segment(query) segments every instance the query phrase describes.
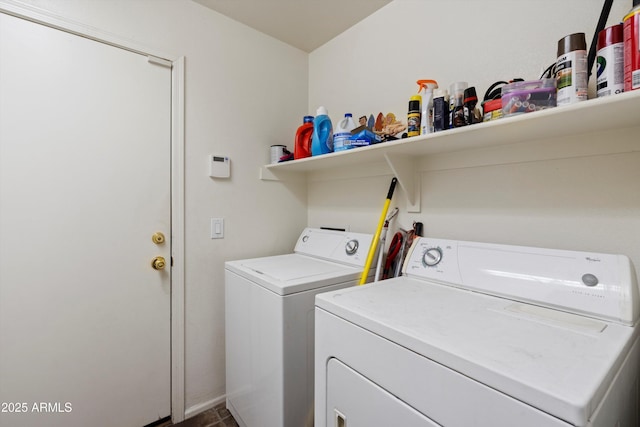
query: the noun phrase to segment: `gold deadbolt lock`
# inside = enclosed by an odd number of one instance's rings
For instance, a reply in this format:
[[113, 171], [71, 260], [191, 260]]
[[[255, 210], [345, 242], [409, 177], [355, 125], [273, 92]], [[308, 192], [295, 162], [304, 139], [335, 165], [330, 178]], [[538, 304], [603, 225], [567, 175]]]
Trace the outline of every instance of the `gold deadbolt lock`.
[[151, 264], [152, 268], [156, 270], [162, 270], [164, 269], [166, 265], [166, 261], [164, 257], [160, 256], [157, 256], [152, 260]]
[[156, 244], [163, 244], [165, 241], [165, 237], [163, 233], [161, 232], [157, 232], [152, 235], [152, 241]]

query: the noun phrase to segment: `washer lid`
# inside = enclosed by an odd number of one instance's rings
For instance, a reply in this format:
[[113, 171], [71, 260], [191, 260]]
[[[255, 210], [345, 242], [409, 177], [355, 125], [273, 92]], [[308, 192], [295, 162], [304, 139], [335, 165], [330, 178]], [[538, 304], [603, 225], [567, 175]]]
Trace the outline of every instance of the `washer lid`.
[[[408, 349], [490, 387], [575, 425], [585, 425], [605, 394], [613, 378], [640, 332], [639, 328], [614, 323], [412, 278], [402, 277], [377, 283], [320, 294], [316, 298], [316, 306], [399, 345], [398, 350]], [[362, 349], [362, 354], [375, 355], [376, 349]], [[331, 331], [338, 337], [341, 331]]]
[[277, 256], [231, 261], [225, 264], [227, 269], [249, 279], [279, 295], [285, 295], [319, 288], [348, 281], [356, 280], [360, 277], [361, 269], [300, 254], [287, 254]]

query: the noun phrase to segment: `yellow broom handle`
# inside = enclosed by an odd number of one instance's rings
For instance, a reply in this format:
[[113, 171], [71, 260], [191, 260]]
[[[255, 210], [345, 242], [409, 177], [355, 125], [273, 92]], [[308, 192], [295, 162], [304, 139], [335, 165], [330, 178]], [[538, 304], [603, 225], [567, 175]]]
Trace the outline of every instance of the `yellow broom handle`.
[[393, 177], [383, 208], [378, 224], [377, 228], [370, 246], [365, 265], [359, 284], [359, 285], [363, 285], [366, 283], [368, 276], [379, 241], [381, 233], [391, 201], [397, 180], [397, 178]]

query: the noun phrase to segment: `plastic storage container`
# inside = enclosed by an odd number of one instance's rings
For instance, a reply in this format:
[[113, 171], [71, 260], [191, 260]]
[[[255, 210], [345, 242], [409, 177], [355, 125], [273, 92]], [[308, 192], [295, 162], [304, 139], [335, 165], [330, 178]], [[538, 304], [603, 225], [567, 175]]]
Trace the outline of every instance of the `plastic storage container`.
[[502, 117], [502, 99], [492, 99], [482, 103], [483, 111], [484, 115], [483, 116], [483, 122], [487, 122], [492, 120], [496, 120]]
[[333, 152], [333, 127], [326, 108], [321, 106], [317, 110], [317, 114], [314, 120], [314, 124], [311, 149], [312, 147], [312, 155], [315, 156]]
[[505, 117], [513, 115], [532, 112], [556, 106], [556, 90], [555, 79], [539, 79], [541, 80], [519, 82], [515, 82], [502, 87], [502, 115]]
[[352, 148], [351, 141], [352, 134], [351, 131], [357, 127], [352, 117], [352, 113], [346, 113], [344, 118], [337, 124], [333, 138], [334, 150], [336, 152], [346, 150]]

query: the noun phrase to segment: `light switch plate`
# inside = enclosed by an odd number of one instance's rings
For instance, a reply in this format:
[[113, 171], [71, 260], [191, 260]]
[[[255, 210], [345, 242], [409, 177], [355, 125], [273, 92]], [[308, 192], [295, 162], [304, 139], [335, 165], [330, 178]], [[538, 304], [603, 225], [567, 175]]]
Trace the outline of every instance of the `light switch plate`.
[[214, 239], [219, 239], [224, 238], [224, 219], [222, 218], [211, 218], [211, 238]]

